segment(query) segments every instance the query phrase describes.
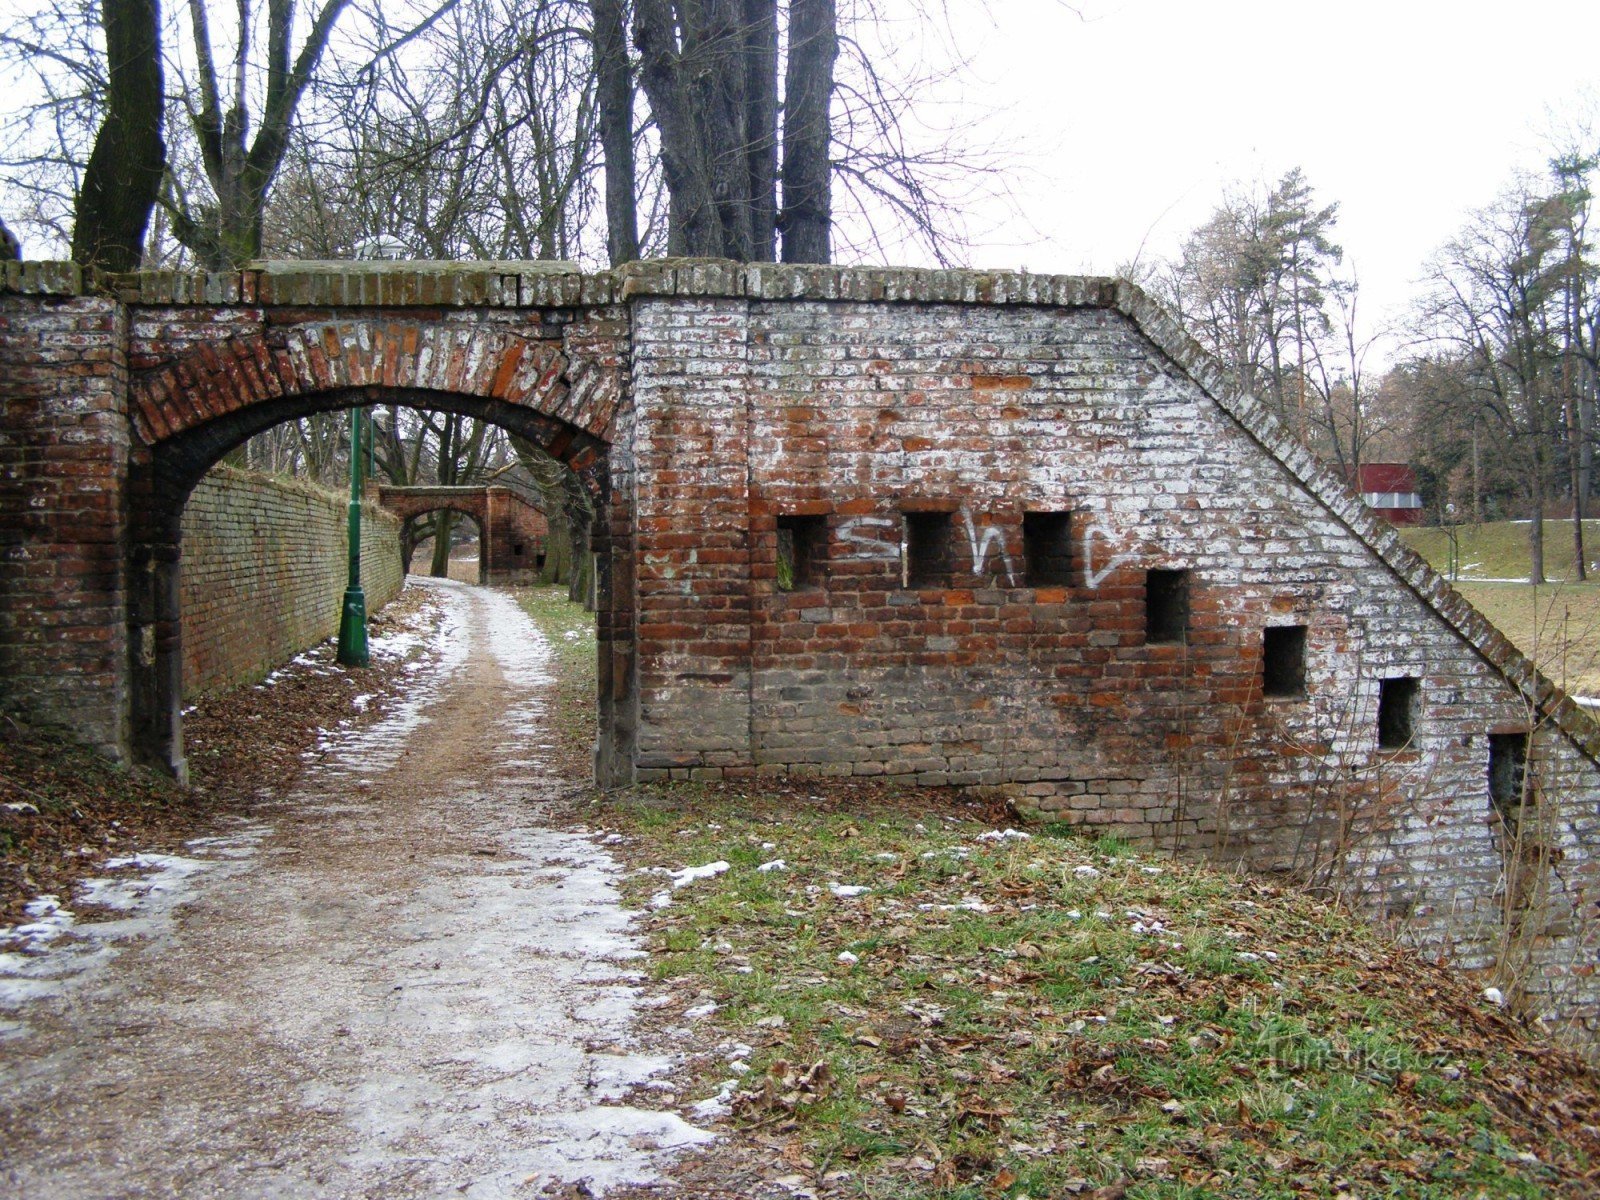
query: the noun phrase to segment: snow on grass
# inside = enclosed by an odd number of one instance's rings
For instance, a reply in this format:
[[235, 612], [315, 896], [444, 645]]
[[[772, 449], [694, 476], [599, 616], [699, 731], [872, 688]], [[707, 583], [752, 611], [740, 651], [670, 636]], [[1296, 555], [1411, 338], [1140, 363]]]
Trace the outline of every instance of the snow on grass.
[[671, 886], [675, 889], [686, 885], [697, 880], [712, 878], [729, 870], [731, 865], [725, 860], [718, 860], [699, 866], [692, 866], [670, 873]]
[[[699, 1120], [729, 1116], [756, 1128], [783, 1121], [812, 1159], [840, 1168], [841, 1195], [932, 1195], [933, 1155], [918, 1166], [909, 1148], [935, 1143], [944, 1161], [981, 1164], [938, 1190], [988, 1195], [987, 1180], [1007, 1178], [1005, 1194], [1064, 1195], [1135, 1180], [1153, 1196], [1180, 1172], [1211, 1181], [1217, 1153], [1236, 1154], [1237, 1179], [1283, 1178], [1285, 1190], [1318, 1192], [1333, 1164], [1381, 1192], [1399, 1142], [1413, 1161], [1452, 1180], [1470, 1168], [1489, 1194], [1537, 1195], [1538, 1173], [1517, 1175], [1526, 1129], [1489, 1131], [1475, 1096], [1449, 1082], [1474, 1079], [1471, 1063], [1438, 1070], [1437, 1040], [1460, 1035], [1453, 1011], [1418, 1032], [1415, 974], [1438, 975], [1357, 931], [1344, 915], [1286, 893], [1258, 905], [1259, 886], [1177, 863], [1154, 864], [1109, 839], [1096, 843], [1047, 826], [1028, 838], [868, 809], [795, 813], [792, 794], [725, 796], [664, 788], [606, 801], [605, 823], [627, 831], [624, 855], [726, 856], [734, 868], [653, 917], [652, 973], [685, 1003], [720, 1005], [697, 1026], [757, 1044], [742, 1083], [728, 1089], [724, 1056], [706, 1054], [687, 1114]], [[839, 1082], [808, 1092], [787, 1081], [819, 1063]], [[847, 880], [873, 878], [873, 893], [849, 905], [830, 902]], [[756, 870], [780, 844], [793, 867], [783, 874]], [[1470, 1154], [1459, 1136], [1437, 1137], [1455, 1121], [1478, 1132]], [[1255, 1140], [1243, 1146], [1233, 1124], [1270, 1111], [1250, 1127]], [[1285, 1051], [1305, 1056], [1291, 1073], [1278, 1074]], [[817, 1172], [795, 1178], [821, 1194]], [[964, 862], [953, 851], [963, 842], [975, 852]]]
[[1012, 840], [1028, 840], [1033, 836], [1029, 833], [1012, 828], [1008, 828], [1001, 830], [990, 830], [976, 835], [976, 841], [989, 842], [1001, 843]]

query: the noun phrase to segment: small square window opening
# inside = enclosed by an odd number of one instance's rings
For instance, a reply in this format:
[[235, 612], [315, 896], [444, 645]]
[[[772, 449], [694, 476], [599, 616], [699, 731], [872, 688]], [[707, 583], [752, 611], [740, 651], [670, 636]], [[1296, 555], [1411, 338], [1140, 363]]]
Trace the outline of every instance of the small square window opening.
[[777, 519], [777, 587], [779, 591], [788, 592], [805, 589], [820, 584], [826, 545], [826, 520], [821, 515], [780, 515]]
[[1024, 578], [1026, 587], [1068, 586], [1072, 564], [1070, 513], [1063, 511], [1027, 512], [1023, 514]]
[[1526, 771], [1528, 748], [1528, 735], [1524, 732], [1489, 735], [1488, 781], [1491, 803], [1504, 819], [1512, 820], [1527, 800]]
[[1146, 573], [1146, 642], [1151, 643], [1183, 643], [1186, 639], [1189, 611], [1189, 574], [1188, 570], [1152, 569]]
[[1383, 749], [1403, 749], [1410, 744], [1414, 736], [1415, 717], [1420, 691], [1420, 681], [1413, 677], [1398, 677], [1381, 680], [1378, 713], [1378, 746]]
[[1271, 697], [1298, 697], [1306, 695], [1305, 670], [1306, 625], [1266, 627], [1263, 632], [1263, 666], [1262, 689], [1264, 695]]
[[950, 585], [952, 573], [952, 518], [949, 512], [905, 512], [903, 516], [905, 524], [904, 582], [907, 587], [941, 587]]

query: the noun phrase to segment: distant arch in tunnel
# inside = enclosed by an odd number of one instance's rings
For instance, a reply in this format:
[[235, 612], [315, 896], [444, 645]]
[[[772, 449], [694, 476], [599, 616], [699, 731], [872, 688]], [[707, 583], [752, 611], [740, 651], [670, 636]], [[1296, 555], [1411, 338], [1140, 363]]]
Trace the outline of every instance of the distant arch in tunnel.
[[[479, 534], [479, 584], [523, 584], [535, 582], [544, 565], [549, 528], [546, 515], [511, 488], [495, 485], [463, 486], [412, 486], [378, 485], [373, 489], [379, 505], [404, 521], [403, 531], [411, 529], [416, 521], [434, 512], [450, 511], [473, 519]], [[404, 555], [409, 563], [409, 544]]]
[[[419, 531], [425, 518], [447, 513], [471, 522], [477, 547], [477, 569], [475, 582], [481, 585], [486, 582], [487, 570], [485, 559], [487, 552], [487, 539], [484, 535], [485, 521], [479, 506], [458, 503], [429, 505], [402, 518], [401, 533], [401, 549], [402, 567], [406, 574], [418, 573], [419, 569], [414, 557], [417, 549], [426, 541], [433, 541], [436, 546], [438, 538], [437, 520], [425, 534]], [[380, 497], [379, 507], [388, 507]], [[453, 539], [456, 530], [453, 525], [450, 535]], [[420, 569], [425, 572], [430, 568], [426, 566]]]
[[[130, 535], [127, 568], [131, 735], [136, 756], [183, 775], [180, 571], [182, 510], [192, 489], [209, 468], [253, 434], [296, 417], [381, 403], [465, 414], [503, 427], [573, 468], [603, 513], [609, 501], [608, 451], [611, 424], [622, 395], [622, 377], [613, 365], [569, 359], [559, 340], [525, 336], [501, 327], [379, 317], [268, 327], [248, 335], [200, 346], [130, 381], [129, 414], [136, 440], [130, 454]], [[603, 620], [609, 596], [612, 528], [601, 519], [592, 534]], [[602, 727], [606, 725], [608, 662], [601, 652]]]

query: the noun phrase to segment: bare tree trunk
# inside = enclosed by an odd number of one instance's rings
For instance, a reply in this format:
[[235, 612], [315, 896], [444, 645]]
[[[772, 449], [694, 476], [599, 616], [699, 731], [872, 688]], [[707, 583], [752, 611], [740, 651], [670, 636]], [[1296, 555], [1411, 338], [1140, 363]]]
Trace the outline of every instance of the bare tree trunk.
[[1570, 360], [1563, 364], [1563, 376], [1568, 382], [1566, 386], [1569, 460], [1573, 508], [1572, 519], [1572, 530], [1574, 549], [1573, 579], [1578, 582], [1584, 582], [1587, 575], [1584, 530], [1584, 492], [1586, 485], [1586, 473], [1582, 465], [1586, 444], [1583, 434], [1578, 402], [1570, 387]]
[[1529, 533], [1530, 566], [1529, 583], [1539, 584], [1546, 583], [1544, 557], [1544, 532], [1543, 528], [1545, 497], [1544, 465], [1542, 452], [1536, 448], [1533, 454], [1530, 486], [1532, 509]]
[[1481, 499], [1479, 422], [1475, 419], [1473, 424], [1471, 465], [1472, 469], [1472, 492], [1473, 520], [1475, 525], [1482, 525], [1483, 517]]
[[635, 163], [633, 137], [633, 89], [625, 37], [622, 0], [591, 0], [600, 138], [603, 150], [608, 254], [612, 266], [639, 258]]
[[105, 118], [98, 132], [76, 201], [71, 253], [75, 261], [113, 271], [129, 271], [139, 268], [149, 216], [158, 196], [167, 161], [162, 129], [165, 100], [157, 0], [103, 0], [102, 22], [105, 33], [108, 75]]
[[695, 71], [713, 71], [696, 39], [698, 22], [691, 17], [702, 12], [701, 0], [684, 5], [685, 15], [680, 41], [674, 6], [666, 0], [636, 0], [634, 11], [634, 42], [640, 53], [640, 82], [649, 100], [660, 138], [661, 162], [671, 201], [669, 252], [675, 255], [719, 256], [723, 253], [720, 224], [716, 211], [710, 167], [696, 112], [698, 98], [688, 84]]
[[434, 540], [430, 571], [431, 576], [438, 578], [447, 578], [449, 574], [449, 561], [451, 549], [451, 536], [454, 524], [455, 514], [448, 510], [440, 510], [434, 514]]
[[[660, 135], [661, 165], [670, 198], [669, 253], [726, 257], [741, 261], [771, 261], [776, 249], [776, 191], [778, 143], [777, 57], [778, 33], [776, 0], [635, 0], [632, 37], [640, 53], [639, 75]], [[791, 6], [791, 61], [794, 14], [808, 10], [808, 0]], [[826, 96], [824, 92], [822, 144], [826, 164]], [[825, 83], [831, 92], [831, 57]]]
[[219, 203], [215, 214], [194, 215], [178, 204], [171, 205], [174, 234], [212, 270], [238, 266], [260, 254], [265, 203], [283, 160], [300, 102], [320, 61], [333, 28], [349, 0], [325, 0], [310, 25], [298, 55], [291, 55], [291, 38], [295, 31], [296, 7], [287, 0], [268, 0], [265, 88], [254, 138], [246, 145], [250, 122], [247, 110], [245, 63], [255, 48], [248, 46], [248, 27], [241, 23], [233, 91], [224, 108], [224, 95], [213, 51], [206, 0], [188, 0], [193, 35], [199, 96], [191, 108], [191, 119], [206, 174]]
[[831, 262], [831, 103], [838, 46], [835, 0], [792, 0], [790, 8], [789, 51], [785, 82], [785, 110], [783, 144], [783, 205], [781, 219], [783, 261], [792, 263]]
[[778, 23], [774, 0], [744, 0], [745, 67], [744, 117], [749, 196], [750, 257], [752, 261], [775, 261], [777, 245], [778, 117]]

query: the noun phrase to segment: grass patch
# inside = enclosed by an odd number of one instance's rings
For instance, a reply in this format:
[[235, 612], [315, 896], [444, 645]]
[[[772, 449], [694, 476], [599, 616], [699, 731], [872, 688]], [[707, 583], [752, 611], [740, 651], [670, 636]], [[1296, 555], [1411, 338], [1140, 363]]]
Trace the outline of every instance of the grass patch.
[[[1459, 527], [1462, 570], [1455, 587], [1554, 682], [1577, 695], [1600, 695], [1600, 580], [1578, 583], [1555, 582], [1537, 586], [1519, 582], [1486, 582], [1527, 575], [1526, 524], [1501, 523]], [[1569, 522], [1546, 522], [1546, 570], [1555, 580], [1570, 574], [1573, 559]], [[1439, 571], [1448, 572], [1448, 543], [1445, 529], [1407, 528], [1400, 535]], [[1587, 545], [1600, 552], [1600, 521], [1586, 523]], [[1600, 575], [1600, 567], [1591, 567], [1592, 574]]]
[[1455, 587], [1551, 679], [1564, 689], [1580, 695], [1600, 695], [1600, 582], [1536, 586], [1512, 583], [1475, 583], [1462, 581]]
[[[1030, 837], [993, 837], [994, 816], [942, 793], [792, 786], [774, 789], [675, 786], [595, 799], [585, 819], [621, 834], [631, 900], [651, 908], [649, 973], [673, 994], [664, 1016], [689, 1023], [701, 1044], [735, 1048], [701, 1058], [696, 1099], [724, 1094], [733, 1126], [768, 1148], [822, 1196], [964, 1198], [1110, 1194], [1152, 1198], [1215, 1195], [1534, 1196], [1583, 1191], [1600, 1141], [1594, 1078], [1575, 1058], [1529, 1048], [1516, 1028], [1458, 977], [1379, 940], [1352, 916], [1306, 898], [1203, 868], [1137, 856], [1115, 841], [1089, 842], [1049, 826]], [[726, 872], [673, 887], [668, 872], [721, 860]]]
[[[1526, 579], [1529, 570], [1528, 523], [1506, 521], [1456, 526], [1460, 576], [1464, 579]], [[1550, 579], [1563, 579], [1572, 576], [1573, 552], [1570, 520], [1547, 520], [1544, 525], [1545, 572]], [[1448, 574], [1450, 554], [1449, 533], [1444, 527], [1400, 527], [1399, 536], [1440, 572]], [[1600, 520], [1586, 520], [1584, 524], [1586, 548], [1590, 573], [1600, 572]]]
[[594, 614], [568, 599], [566, 585], [519, 588], [512, 590], [518, 603], [532, 619], [551, 645], [555, 678], [553, 724], [561, 759], [580, 777], [588, 776], [596, 734], [595, 703], [598, 665]]

